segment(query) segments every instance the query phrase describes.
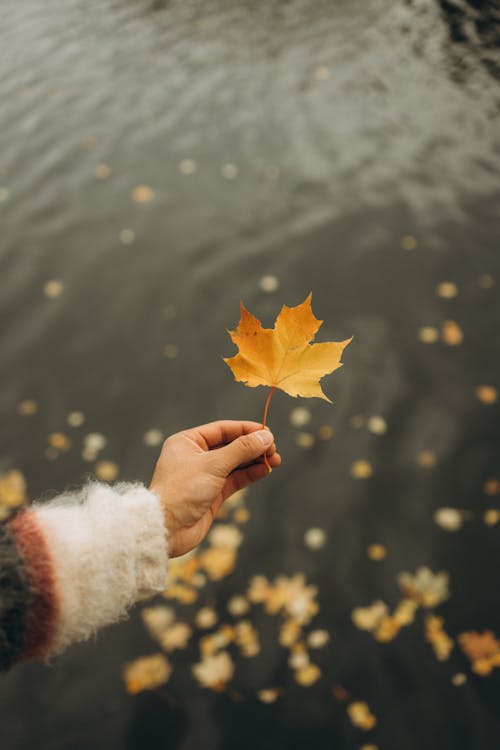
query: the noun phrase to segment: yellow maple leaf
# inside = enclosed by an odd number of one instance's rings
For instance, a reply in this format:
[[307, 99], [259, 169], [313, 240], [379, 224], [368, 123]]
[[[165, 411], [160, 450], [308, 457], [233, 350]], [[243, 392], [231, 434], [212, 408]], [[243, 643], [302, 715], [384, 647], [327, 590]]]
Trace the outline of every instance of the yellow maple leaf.
[[241, 304], [241, 317], [237, 328], [233, 331], [228, 331], [239, 351], [235, 356], [223, 359], [232, 371], [236, 380], [244, 382], [248, 387], [269, 386], [273, 391], [277, 388], [294, 397], [317, 397], [331, 402], [322, 389], [318, 380], [342, 366], [340, 358], [345, 347], [353, 338], [338, 342], [311, 343], [323, 322], [317, 319], [312, 312], [311, 305], [312, 293], [303, 302], [295, 307], [283, 306], [276, 319], [273, 330], [264, 328], [259, 319], [254, 316]]

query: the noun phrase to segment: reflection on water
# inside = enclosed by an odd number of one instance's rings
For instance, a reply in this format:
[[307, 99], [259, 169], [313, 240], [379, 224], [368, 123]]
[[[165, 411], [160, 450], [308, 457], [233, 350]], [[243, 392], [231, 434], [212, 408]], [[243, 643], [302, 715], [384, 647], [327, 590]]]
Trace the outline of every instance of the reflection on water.
[[[235, 385], [220, 359], [232, 353], [225, 329], [235, 327], [240, 297], [268, 325], [283, 303], [296, 304], [312, 289], [315, 310], [324, 321], [324, 340], [355, 337], [344, 368], [325, 385], [335, 404], [274, 400], [270, 419], [285, 459], [283, 468], [249, 496], [235, 573], [208, 583], [192, 608], [178, 610], [191, 624], [202, 605], [227, 618], [226, 604], [247, 593], [251, 575], [266, 575], [274, 602], [277, 575], [295, 580], [295, 591], [316, 585], [318, 608], [310, 627], [329, 635], [310, 668], [301, 684], [279, 640], [278, 621], [260, 603], [250, 616], [263, 644], [254, 660], [238, 656], [234, 688], [245, 700], [217, 699], [195, 687], [190, 671], [197, 649], [180, 654], [172, 687], [176, 705], [153, 693], [128, 701], [119, 676], [123, 662], [158, 649], [137, 619], [62, 658], [53, 671], [27, 666], [0, 682], [9, 750], [33, 745], [31, 733], [44, 737], [45, 746], [60, 746], [69, 721], [75, 747], [160, 746], [168, 740], [176, 747], [254, 747], [267, 735], [280, 747], [415, 747], [486, 748], [494, 732], [495, 676], [474, 676], [474, 632], [500, 629], [494, 591], [498, 591], [498, 368], [498, 165], [498, 3], [475, 0], [242, 3], [133, 0], [46, 2], [3, 0], [0, 54], [0, 327], [1, 377], [0, 492], [11, 504], [79, 482], [89, 470], [104, 480], [148, 478], [162, 437], [184, 426], [224, 416], [260, 418], [265, 394]], [[278, 690], [274, 709], [257, 698], [263, 688]], [[89, 718], [107, 717], [99, 737], [89, 734]], [[17, 720], [29, 710], [29, 727]]]
[[455, 60], [454, 74], [459, 80], [463, 80], [471, 67], [468, 62], [472, 61], [472, 70], [479, 61], [493, 78], [500, 78], [500, 68], [498, 58], [498, 50], [500, 46], [500, 4], [487, 0], [439, 0], [448, 29], [450, 40], [456, 49], [449, 51]]

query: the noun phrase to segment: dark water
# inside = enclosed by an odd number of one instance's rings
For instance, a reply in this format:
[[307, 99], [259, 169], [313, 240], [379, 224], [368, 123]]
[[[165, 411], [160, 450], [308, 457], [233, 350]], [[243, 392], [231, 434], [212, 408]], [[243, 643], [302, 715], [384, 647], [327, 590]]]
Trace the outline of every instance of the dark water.
[[[288, 414], [297, 404], [283, 395], [272, 401], [271, 423], [284, 458], [283, 468], [248, 496], [251, 513], [234, 575], [205, 589], [203, 600], [222, 606], [231, 594], [244, 592], [249, 576], [303, 573], [319, 590], [315, 626], [328, 629], [332, 642], [315, 658], [324, 676], [313, 688], [298, 687], [267, 622], [255, 622], [267, 639], [257, 660], [238, 660], [233, 686], [243, 701], [198, 688], [189, 673], [197, 651], [181, 654], [168, 690], [126, 697], [120, 674], [122, 662], [157, 650], [135, 613], [130, 622], [107, 630], [96, 642], [71, 649], [50, 668], [26, 664], [0, 680], [1, 747], [6, 749], [173, 748], [188, 750], [271, 748], [356, 748], [371, 743], [383, 750], [459, 749], [484, 750], [500, 746], [498, 669], [485, 678], [475, 675], [457, 645], [447, 661], [438, 662], [424, 636], [423, 616], [385, 645], [352, 625], [351, 610], [383, 598], [392, 608], [399, 599], [397, 574], [424, 565], [449, 572], [451, 598], [437, 609], [451, 638], [469, 630], [500, 632], [500, 527], [483, 524], [483, 511], [500, 507], [500, 498], [483, 494], [484, 481], [499, 478], [499, 401], [487, 405], [473, 395], [480, 384], [500, 388], [499, 337], [499, 52], [500, 9], [497, 2], [453, 0], [231, 3], [154, 0], [3, 1], [0, 11], [0, 313], [1, 391], [0, 471], [22, 470], [32, 499], [78, 483], [96, 466], [81, 457], [85, 434], [99, 432], [108, 440], [99, 458], [117, 463], [122, 478], [148, 481], [158, 448], [145, 446], [142, 435], [155, 427], [167, 433], [219, 417], [260, 419], [265, 393], [235, 384], [219, 358], [232, 352], [225, 328], [235, 326], [240, 298], [269, 325], [282, 303], [297, 304], [311, 289], [324, 340], [354, 337], [342, 370], [326, 382], [335, 405], [303, 401], [313, 418], [305, 429], [317, 438], [309, 450], [299, 446]], [[355, 700], [367, 701], [378, 721], [369, 734], [351, 725], [343, 703], [332, 699], [333, 684], [341, 684]], [[445, 320], [456, 320], [464, 339], [456, 345], [418, 340], [421, 327], [440, 330]], [[468, 521], [456, 534], [444, 531], [432, 520], [435, 509], [448, 506], [469, 511]], [[328, 544], [314, 552], [304, 545], [304, 532], [313, 526], [325, 529]], [[285, 687], [274, 707], [256, 701], [255, 691], [270, 684]], [[46, 454], [48, 435], [61, 432], [71, 437], [71, 450]], [[370, 461], [374, 476], [360, 481], [349, 473], [354, 460]], [[383, 416], [388, 432], [374, 435], [358, 417]], [[387, 546], [386, 561], [369, 561], [365, 548], [375, 540]], [[437, 284], [454, 282], [459, 295], [449, 299], [436, 294]], [[17, 406], [27, 398], [37, 402], [37, 414], [22, 417]], [[78, 409], [86, 418], [82, 427], [68, 427], [67, 414]], [[263, 291], [260, 280], [268, 274], [279, 280], [276, 292]], [[332, 441], [317, 439], [322, 424], [335, 428]], [[457, 672], [468, 676], [462, 687], [450, 682]], [[436, 463], [423, 468], [422, 450]]]

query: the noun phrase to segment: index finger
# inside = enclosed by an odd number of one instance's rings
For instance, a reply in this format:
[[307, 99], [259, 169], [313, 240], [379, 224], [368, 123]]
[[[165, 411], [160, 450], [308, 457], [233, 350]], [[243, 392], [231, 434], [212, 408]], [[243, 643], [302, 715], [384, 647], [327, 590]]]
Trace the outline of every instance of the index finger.
[[222, 420], [209, 423], [184, 431], [185, 434], [195, 440], [203, 449], [208, 450], [215, 447], [229, 443], [243, 435], [251, 433], [262, 429], [262, 424], [254, 421]]

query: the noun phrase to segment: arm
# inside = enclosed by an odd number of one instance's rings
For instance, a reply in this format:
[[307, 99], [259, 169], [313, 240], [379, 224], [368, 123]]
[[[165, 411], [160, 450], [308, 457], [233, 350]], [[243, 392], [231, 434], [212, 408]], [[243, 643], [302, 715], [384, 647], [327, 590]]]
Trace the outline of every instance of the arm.
[[[11, 558], [18, 556], [9, 569], [13, 587], [17, 592], [17, 619], [22, 619], [22, 638], [17, 631], [15, 645], [12, 641], [5, 667], [20, 659], [49, 656], [61, 652], [72, 642], [86, 639], [104, 625], [124, 618], [129, 608], [138, 600], [163, 590], [166, 582], [167, 544], [162, 509], [158, 498], [141, 486], [124, 484], [112, 488], [101, 484], [90, 484], [78, 493], [60, 496], [50, 503], [33, 507], [20, 513], [6, 525], [4, 532], [10, 540]], [[4, 582], [1, 594], [7, 589]]]
[[280, 464], [271, 433], [261, 431], [257, 423], [224, 421], [212, 423], [173, 435], [165, 442], [149, 489], [139, 484], [119, 484], [112, 487], [94, 482], [78, 492], [61, 495], [49, 503], [31, 506], [0, 527], [0, 668], [6, 669], [19, 660], [36, 657], [45, 658], [61, 652], [72, 642], [87, 639], [104, 625], [123, 619], [134, 603], [164, 590], [166, 585], [167, 551], [172, 557], [189, 551], [204, 538], [222, 502], [236, 490], [266, 475], [267, 471], [260, 457], [266, 448], [272, 467]]

